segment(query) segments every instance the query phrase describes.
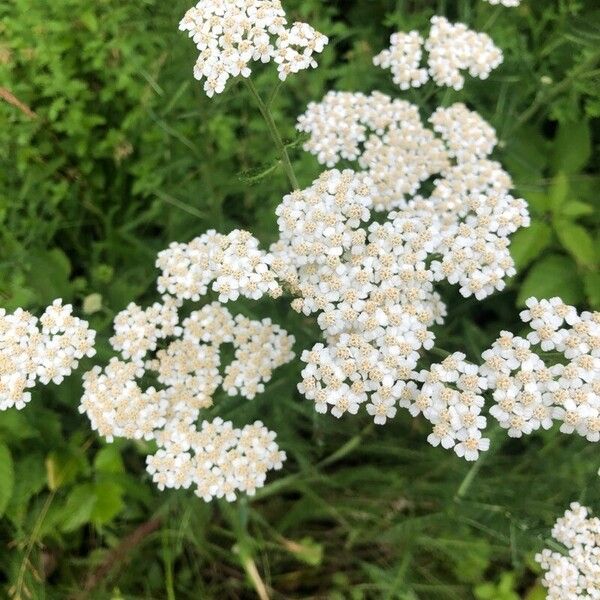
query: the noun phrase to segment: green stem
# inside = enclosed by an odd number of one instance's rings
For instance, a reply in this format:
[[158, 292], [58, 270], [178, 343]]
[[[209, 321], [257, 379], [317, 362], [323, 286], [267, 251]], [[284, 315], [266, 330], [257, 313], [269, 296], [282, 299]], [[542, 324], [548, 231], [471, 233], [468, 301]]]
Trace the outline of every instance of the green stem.
[[247, 576], [259, 599], [262, 600], [269, 600], [270, 596], [267, 587], [262, 578], [253, 557], [254, 545], [251, 537], [247, 529], [247, 520], [246, 516], [247, 504], [246, 499], [240, 499], [237, 503], [236, 509], [225, 501], [219, 501], [221, 513], [228, 522], [235, 535], [237, 542], [233, 549], [237, 556], [240, 564]]
[[[460, 485], [455, 495], [454, 500], [459, 502], [464, 499], [473, 482], [483, 465], [486, 459], [492, 451], [491, 447], [487, 452], [483, 453], [479, 459], [472, 465]], [[492, 429], [489, 436], [490, 440], [490, 446], [494, 442], [501, 430], [500, 426], [496, 425]]]
[[[359, 446], [365, 436], [372, 432], [375, 424], [371, 423], [331, 454], [325, 458], [316, 465], [315, 470], [328, 466], [337, 462], [349, 454]], [[257, 491], [251, 500], [259, 500], [277, 493], [298, 481], [303, 473], [298, 472], [277, 480], [265, 486]]]
[[254, 84], [250, 78], [244, 78], [244, 81], [255, 100], [266, 124], [272, 139], [277, 149], [281, 163], [293, 190], [299, 189], [299, 185], [292, 166], [287, 150], [276, 125], [268, 105], [264, 102]]
[[532, 104], [516, 119], [510, 131], [512, 133], [518, 129], [532, 118], [540, 108], [548, 103], [551, 99], [565, 90], [572, 84], [572, 80], [584, 73], [590, 66], [595, 66], [600, 59], [600, 52], [595, 52], [584, 61], [560, 82], [545, 94], [542, 92], [538, 93]]
[[362, 431], [357, 434], [332, 454], [318, 463], [317, 467], [320, 468], [330, 465], [342, 459], [360, 445], [364, 437], [374, 430], [374, 424], [372, 423], [365, 427]]
[[24, 597], [32, 595], [27, 591], [25, 584], [25, 577], [27, 569], [30, 564], [30, 556], [32, 552], [34, 544], [39, 541], [40, 533], [43, 524], [55, 496], [56, 490], [53, 490], [46, 499], [38, 516], [28, 541], [20, 566], [16, 583], [14, 587], [9, 590], [9, 595], [16, 600], [22, 600]]

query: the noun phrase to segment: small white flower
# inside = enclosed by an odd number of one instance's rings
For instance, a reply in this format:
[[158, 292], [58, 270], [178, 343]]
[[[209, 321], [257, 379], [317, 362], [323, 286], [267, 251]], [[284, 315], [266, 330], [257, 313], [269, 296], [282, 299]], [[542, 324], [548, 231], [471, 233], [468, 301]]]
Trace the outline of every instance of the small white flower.
[[557, 520], [552, 530], [552, 536], [566, 548], [567, 555], [546, 549], [536, 555], [535, 559], [546, 573], [542, 580], [542, 584], [548, 588], [548, 600], [561, 600], [569, 598], [579, 598], [594, 599], [598, 597], [600, 578], [600, 555], [598, 543], [600, 539], [600, 519], [590, 516], [590, 510], [574, 502], [561, 518]]
[[184, 14], [178, 29], [188, 32], [200, 52], [193, 71], [195, 79], [204, 80], [204, 90], [208, 97], [222, 93], [229, 78], [241, 76], [247, 79], [251, 74], [250, 63], [254, 61], [266, 63], [273, 59], [278, 65], [279, 78], [283, 80], [291, 73], [317, 66], [312, 54], [321, 53], [329, 39], [305, 23], [295, 23], [288, 29], [285, 12], [279, 0], [202, 0]]
[[27, 390], [39, 383], [46, 385], [51, 382], [58, 385], [77, 368], [80, 360], [85, 356], [92, 357], [95, 353], [94, 345], [96, 332], [90, 328], [86, 322], [72, 315], [72, 308], [71, 304], [63, 305], [61, 299], [57, 299], [47, 307], [39, 319], [19, 308], [12, 314], [7, 315], [5, 309], [0, 309], [0, 411], [12, 408], [23, 409], [31, 399], [31, 393]]
[[481, 432], [478, 430], [471, 431], [463, 430], [456, 435], [459, 442], [454, 448], [455, 453], [460, 457], [464, 457], [468, 461], [474, 461], [478, 459], [480, 451], [488, 451], [490, 444], [490, 439], [482, 437]]

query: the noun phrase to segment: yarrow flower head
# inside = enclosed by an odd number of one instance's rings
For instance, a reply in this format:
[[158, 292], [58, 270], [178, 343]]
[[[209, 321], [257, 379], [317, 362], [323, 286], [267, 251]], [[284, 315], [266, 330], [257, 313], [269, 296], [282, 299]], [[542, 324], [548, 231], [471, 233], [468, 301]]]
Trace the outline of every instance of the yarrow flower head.
[[95, 354], [94, 345], [96, 332], [90, 328], [86, 322], [72, 315], [72, 308], [71, 304], [63, 305], [60, 298], [47, 307], [39, 319], [30, 313], [20, 308], [8, 315], [4, 309], [0, 309], [0, 411], [12, 408], [22, 409], [31, 400], [31, 390], [38, 382], [44, 385], [51, 383], [59, 384], [77, 368], [80, 360], [85, 356], [91, 357]]
[[279, 0], [201, 0], [185, 14], [179, 25], [180, 30], [187, 31], [200, 52], [194, 68], [194, 75], [197, 80], [205, 79], [204, 90], [209, 97], [223, 92], [229, 77], [249, 77], [251, 73], [250, 63], [255, 62], [267, 63], [272, 60], [276, 61], [280, 80], [285, 80], [288, 75], [317, 65], [313, 55], [322, 52], [329, 39], [305, 23], [297, 22], [288, 27], [285, 13]]
[[[468, 71], [470, 76], [485, 80], [503, 61], [503, 54], [487, 34], [473, 31], [462, 23], [451, 24], [444, 16], [432, 16], [429, 35], [426, 40], [416, 31], [393, 33], [390, 39], [390, 47], [373, 58], [374, 65], [391, 70], [394, 82], [403, 90], [424, 85], [431, 77], [437, 86], [447, 86], [459, 90], [463, 88], [465, 81], [462, 71]], [[428, 69], [420, 67], [424, 49], [427, 53]]]
[[590, 516], [590, 510], [574, 501], [563, 516], [557, 520], [552, 530], [552, 537], [566, 548], [565, 554], [547, 549], [536, 555], [535, 559], [546, 572], [541, 583], [548, 588], [548, 600], [597, 600], [600, 596], [600, 518]]
[[[242, 315], [233, 316], [220, 302], [209, 303], [183, 316], [183, 300], [199, 300], [211, 287], [223, 302], [243, 296], [256, 299], [266, 293], [276, 294], [279, 289], [268, 266], [271, 256], [257, 249], [258, 244], [251, 235], [237, 230], [226, 236], [211, 231], [187, 244], [173, 244], [158, 255], [157, 265], [162, 271], [156, 282], [163, 299], [144, 309], [132, 303], [116, 316], [111, 344], [122, 358], [113, 358], [103, 370], [97, 366], [84, 375], [84, 392], [79, 410], [87, 414], [94, 429], [110, 441], [115, 437], [154, 440], [159, 450], [147, 459], [148, 469], [160, 489], [195, 486], [196, 493], [207, 501], [216, 496], [234, 500], [236, 491], [251, 494], [264, 483], [268, 470], [280, 468], [285, 456], [274, 441], [275, 436], [258, 421], [241, 429], [234, 428], [231, 422], [202, 420], [198, 429], [201, 412], [211, 407], [216, 390], [220, 386], [230, 395], [240, 395], [250, 400], [263, 391], [274, 370], [292, 359], [294, 338], [269, 319], [252, 320]], [[222, 344], [231, 344], [234, 350], [232, 362], [222, 369], [221, 352]]]
[[[521, 319], [533, 329], [524, 339], [504, 330], [491, 348], [483, 353], [482, 373], [488, 378], [495, 403], [489, 411], [513, 438], [541, 429], [549, 429], [555, 420], [561, 422], [560, 430], [564, 433], [577, 433], [591, 442], [600, 442], [600, 312], [584, 312], [579, 315], [574, 307], [564, 304], [559, 298], [543, 299], [529, 298], [526, 303], [528, 308], [521, 313]], [[561, 362], [549, 367], [541, 357], [532, 350], [538, 345], [542, 352], [556, 351], [564, 356]]]
[[425, 41], [417, 31], [405, 32], [395, 32], [390, 38], [390, 48], [384, 50], [372, 59], [375, 66], [391, 70], [394, 83], [404, 90], [414, 87], [419, 87], [427, 82], [429, 78], [427, 69], [420, 68], [423, 52], [422, 47]]
[[259, 249], [259, 241], [246, 231], [236, 230], [227, 235], [219, 234], [212, 229], [187, 244], [173, 243], [166, 249], [159, 253], [156, 265], [162, 271], [157, 280], [158, 291], [162, 294], [167, 294], [181, 301], [188, 300], [197, 301], [206, 294], [209, 288], [218, 293], [220, 302], [235, 300], [241, 296], [256, 300], [267, 294], [277, 298], [281, 293], [281, 288], [275, 279], [275, 275], [268, 265], [273, 257]]
[[[362, 404], [378, 425], [396, 416], [399, 406], [430, 421], [434, 428], [427, 441], [454, 451], [467, 460], [476, 460], [480, 452], [488, 449], [490, 441], [485, 437], [484, 392], [489, 389], [495, 401], [490, 412], [513, 437], [551, 426], [555, 420], [562, 420], [562, 432], [579, 434], [594, 442], [599, 440], [598, 401], [597, 313], [578, 313], [557, 298], [546, 301], [529, 300], [523, 317], [535, 330], [524, 340], [506, 333], [485, 353], [482, 367], [467, 363], [463, 354], [456, 353], [424, 370], [417, 364], [434, 345], [433, 323], [442, 323], [447, 310], [433, 285], [442, 279], [459, 286], [460, 294], [480, 300], [505, 287], [504, 279], [516, 273], [509, 251], [509, 235], [530, 224], [526, 203], [510, 195], [511, 179], [499, 164], [488, 159], [498, 142], [494, 128], [462, 103], [436, 109], [429, 119], [432, 129], [425, 128], [416, 105], [378, 93], [329, 92], [320, 103], [311, 103], [298, 120], [298, 129], [311, 135], [304, 147], [330, 168], [342, 160], [355, 161], [360, 170], [328, 170], [307, 189], [288, 195], [277, 210], [280, 239], [271, 249], [273, 269], [297, 298], [291, 305], [305, 315], [315, 313], [326, 340], [303, 353], [301, 359], [306, 363], [298, 389], [323, 413], [330, 411], [335, 417], [357, 413]], [[376, 63], [392, 68], [395, 78], [413, 79], [419, 56], [419, 35], [394, 35], [391, 49], [376, 57]], [[482, 37], [435, 17], [427, 47], [432, 57], [453, 34], [486, 46]], [[539, 343], [543, 351], [560, 350], [571, 363], [548, 366], [529, 346]], [[477, 56], [456, 50], [453, 59], [485, 78], [486, 51], [480, 65], [468, 66]], [[432, 182], [428, 197], [420, 191], [427, 180]], [[375, 221], [372, 211], [390, 211]]]
[[[321, 103], [312, 103], [298, 121], [298, 129], [311, 135], [304, 147], [329, 166], [342, 159], [355, 160], [363, 170], [356, 176], [370, 180], [370, 207], [375, 210], [399, 209], [398, 216], [408, 220], [416, 227], [423, 227], [416, 222], [424, 223], [432, 242], [425, 253], [437, 255], [429, 268], [435, 280], [447, 279], [451, 284], [459, 284], [461, 293], [481, 299], [504, 286], [504, 278], [515, 274], [514, 264], [509, 252], [509, 235], [530, 223], [526, 203], [509, 195], [511, 179], [501, 166], [487, 158], [497, 142], [495, 132], [480, 116], [459, 103], [446, 108], [438, 108], [430, 118], [434, 131], [423, 126], [416, 106], [378, 93], [369, 96], [344, 92], [329, 92]], [[432, 193], [426, 198], [418, 193], [423, 182], [435, 176]]]
[[378, 425], [395, 416], [397, 406], [405, 407], [415, 416], [422, 413], [436, 426], [437, 442], [472, 461], [490, 442], [480, 435], [486, 421], [480, 414], [483, 403], [480, 393], [486, 386], [485, 379], [478, 376], [478, 367], [464, 363], [464, 355], [454, 356], [441, 366], [431, 368], [434, 374], [443, 373], [434, 385], [433, 375], [415, 371], [422, 351], [432, 349], [434, 337], [430, 326], [443, 321], [445, 308], [433, 286], [436, 277], [426, 261], [440, 246], [457, 244], [439, 235], [443, 224], [437, 222], [434, 213], [428, 215], [408, 209], [390, 212], [384, 222], [371, 222], [371, 214], [377, 189], [368, 175], [347, 171], [330, 170], [324, 173], [308, 189], [287, 195], [277, 211], [281, 239], [269, 249], [273, 257], [271, 265], [281, 281], [298, 297], [291, 306], [304, 314], [319, 313], [317, 320], [328, 341], [303, 352], [302, 359], [306, 364], [298, 390], [314, 402], [316, 410], [339, 417], [346, 413], [355, 414], [363, 403]]

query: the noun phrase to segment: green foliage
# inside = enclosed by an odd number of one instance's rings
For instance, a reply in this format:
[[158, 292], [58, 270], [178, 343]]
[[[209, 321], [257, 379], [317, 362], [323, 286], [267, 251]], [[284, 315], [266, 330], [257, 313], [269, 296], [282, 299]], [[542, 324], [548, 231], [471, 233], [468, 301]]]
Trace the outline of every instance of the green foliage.
[[[157, 492], [143, 469], [149, 444], [125, 442], [103, 445], [77, 410], [82, 387], [78, 376], [35, 391], [27, 410], [0, 412], [0, 596], [66, 598], [94, 583], [90, 598], [231, 598], [254, 597], [253, 564], [275, 598], [497, 599], [542, 598], [531, 557], [544, 546], [549, 526], [573, 499], [592, 503], [600, 497], [597, 457], [592, 446], [551, 431], [528, 439], [497, 442], [477, 474], [450, 454], [427, 446], [424, 423], [403, 418], [374, 432], [361, 418], [336, 420], [318, 415], [295, 391], [298, 364], [279, 369], [264, 394], [250, 403], [219, 395], [217, 413], [239, 425], [258, 417], [274, 430], [289, 459], [284, 470], [253, 498], [231, 505], [206, 505], [188, 492]], [[0, 102], [0, 299], [8, 311], [22, 305], [35, 311], [58, 296], [72, 303], [99, 333], [98, 362], [108, 361], [110, 326], [114, 314], [132, 300], [152, 301], [155, 253], [174, 240], [186, 241], [208, 229], [248, 228], [266, 244], [275, 236], [275, 207], [289, 188], [266, 129], [245, 87], [233, 81], [222, 96], [209, 101], [191, 75], [196, 52], [176, 24], [191, 2], [54, 0], [50, 2], [15, 1], [0, 3], [0, 86], [21, 103]], [[500, 141], [496, 155], [514, 178], [517, 192], [529, 201], [533, 225], [515, 234], [511, 248], [519, 272], [506, 290], [479, 304], [442, 289], [450, 313], [446, 326], [436, 334], [442, 349], [464, 351], [473, 359], [504, 329], [518, 329], [517, 309], [530, 295], [558, 296], [581, 307], [600, 308], [599, 135], [600, 12], [589, 1], [525, 0], [517, 10], [494, 7], [480, 0], [347, 0], [283, 0], [291, 17], [309, 22], [332, 39], [315, 70], [292, 77], [279, 90], [274, 68], [257, 69], [252, 79], [265, 98], [278, 89], [271, 108], [303, 186], [321, 171], [293, 128], [296, 116], [331, 88], [399, 94], [387, 74], [370, 63], [396, 29], [426, 29], [430, 16], [440, 12], [489, 33], [505, 53], [505, 62], [486, 82], [470, 80], [460, 93], [427, 86], [401, 95], [429, 112], [435, 105], [466, 101], [496, 127]], [[320, 337], [313, 321], [291, 313], [286, 302], [240, 303], [235, 308], [252, 316], [269, 316], [295, 334], [299, 351]], [[97, 581], [93, 578], [104, 561], [111, 566]], [[123, 557], [115, 550], [131, 539]]]
[[479, 600], [519, 600], [520, 596], [515, 590], [515, 577], [513, 573], [503, 573], [498, 584], [490, 583], [486, 583], [479, 586], [475, 589], [475, 597]]
[[6, 444], [0, 443], [0, 517], [4, 514], [13, 492], [14, 486], [14, 467], [12, 457], [10, 450]]

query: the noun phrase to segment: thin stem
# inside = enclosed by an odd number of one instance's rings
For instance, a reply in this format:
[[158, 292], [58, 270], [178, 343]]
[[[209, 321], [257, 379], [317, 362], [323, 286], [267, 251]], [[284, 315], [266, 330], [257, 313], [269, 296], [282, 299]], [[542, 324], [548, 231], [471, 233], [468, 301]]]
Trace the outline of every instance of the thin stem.
[[572, 84], [572, 80], [584, 73], [590, 66], [595, 66], [600, 58], [600, 52], [596, 52], [591, 55], [561, 81], [545, 94], [541, 90], [537, 95], [533, 102], [515, 121], [509, 133], [511, 133], [519, 128], [533, 117], [541, 107], [549, 102], [554, 97], [566, 89]]
[[[486, 459], [490, 454], [492, 450], [488, 450], [488, 452], [482, 453], [481, 457], [472, 465], [460, 485], [455, 495], [454, 500], [460, 502], [465, 497], [473, 482], [483, 465]], [[492, 429], [489, 435], [490, 443], [494, 442], [501, 429], [497, 424]]]
[[269, 600], [270, 597], [267, 588], [262, 579], [255, 562], [252, 557], [247, 555], [241, 558], [242, 567], [248, 576], [260, 600]]
[[270, 108], [283, 84], [284, 83], [280, 80], [279, 79], [277, 84], [274, 88], [267, 101], [266, 105]]
[[323, 468], [337, 462], [346, 456], [359, 446], [365, 436], [372, 432], [375, 424], [371, 423], [332, 454], [318, 463], [317, 468]]
[[238, 556], [239, 562], [250, 581], [257, 595], [260, 600], [271, 600], [267, 587], [260, 574], [253, 557], [254, 545], [252, 538], [249, 533], [247, 527], [247, 518], [246, 514], [247, 506], [247, 499], [240, 499], [235, 509], [225, 501], [220, 501], [219, 505], [222, 514], [229, 523], [235, 535], [237, 542], [233, 549]]
[[[365, 436], [372, 432], [375, 424], [371, 423], [365, 427], [365, 428], [328, 456], [319, 462], [315, 467], [315, 471], [338, 462], [352, 452], [358, 447]], [[286, 488], [290, 485], [296, 483], [304, 473], [297, 472], [277, 480], [265, 486], [257, 491], [251, 500], [259, 500], [277, 493], [281, 490]]]
[[81, 587], [81, 591], [74, 597], [78, 600], [83, 600], [89, 597], [94, 588], [107, 578], [114, 568], [121, 565], [134, 549], [138, 547], [148, 536], [161, 527], [162, 523], [160, 516], [156, 516], [151, 519], [141, 524], [131, 533], [121, 540], [119, 544], [108, 553], [104, 560], [93, 572], [89, 573]]
[[25, 587], [24, 581], [27, 568], [30, 563], [30, 557], [34, 544], [38, 542], [41, 529], [54, 498], [56, 492], [52, 491], [47, 497], [37, 519], [27, 544], [25, 552], [20, 566], [16, 583], [15, 588], [8, 593], [16, 600], [22, 600]]
[[299, 189], [299, 185], [290, 160], [287, 150], [276, 125], [268, 105], [264, 102], [254, 84], [250, 78], [244, 78], [245, 83], [255, 100], [269, 130], [269, 132], [279, 154], [279, 158], [291, 185], [294, 190]]
[[455, 496], [455, 500], [459, 501], [463, 499], [467, 493], [471, 485], [482, 466], [484, 462], [487, 455], [484, 452], [479, 459], [472, 465], [459, 487], [457, 492]]

